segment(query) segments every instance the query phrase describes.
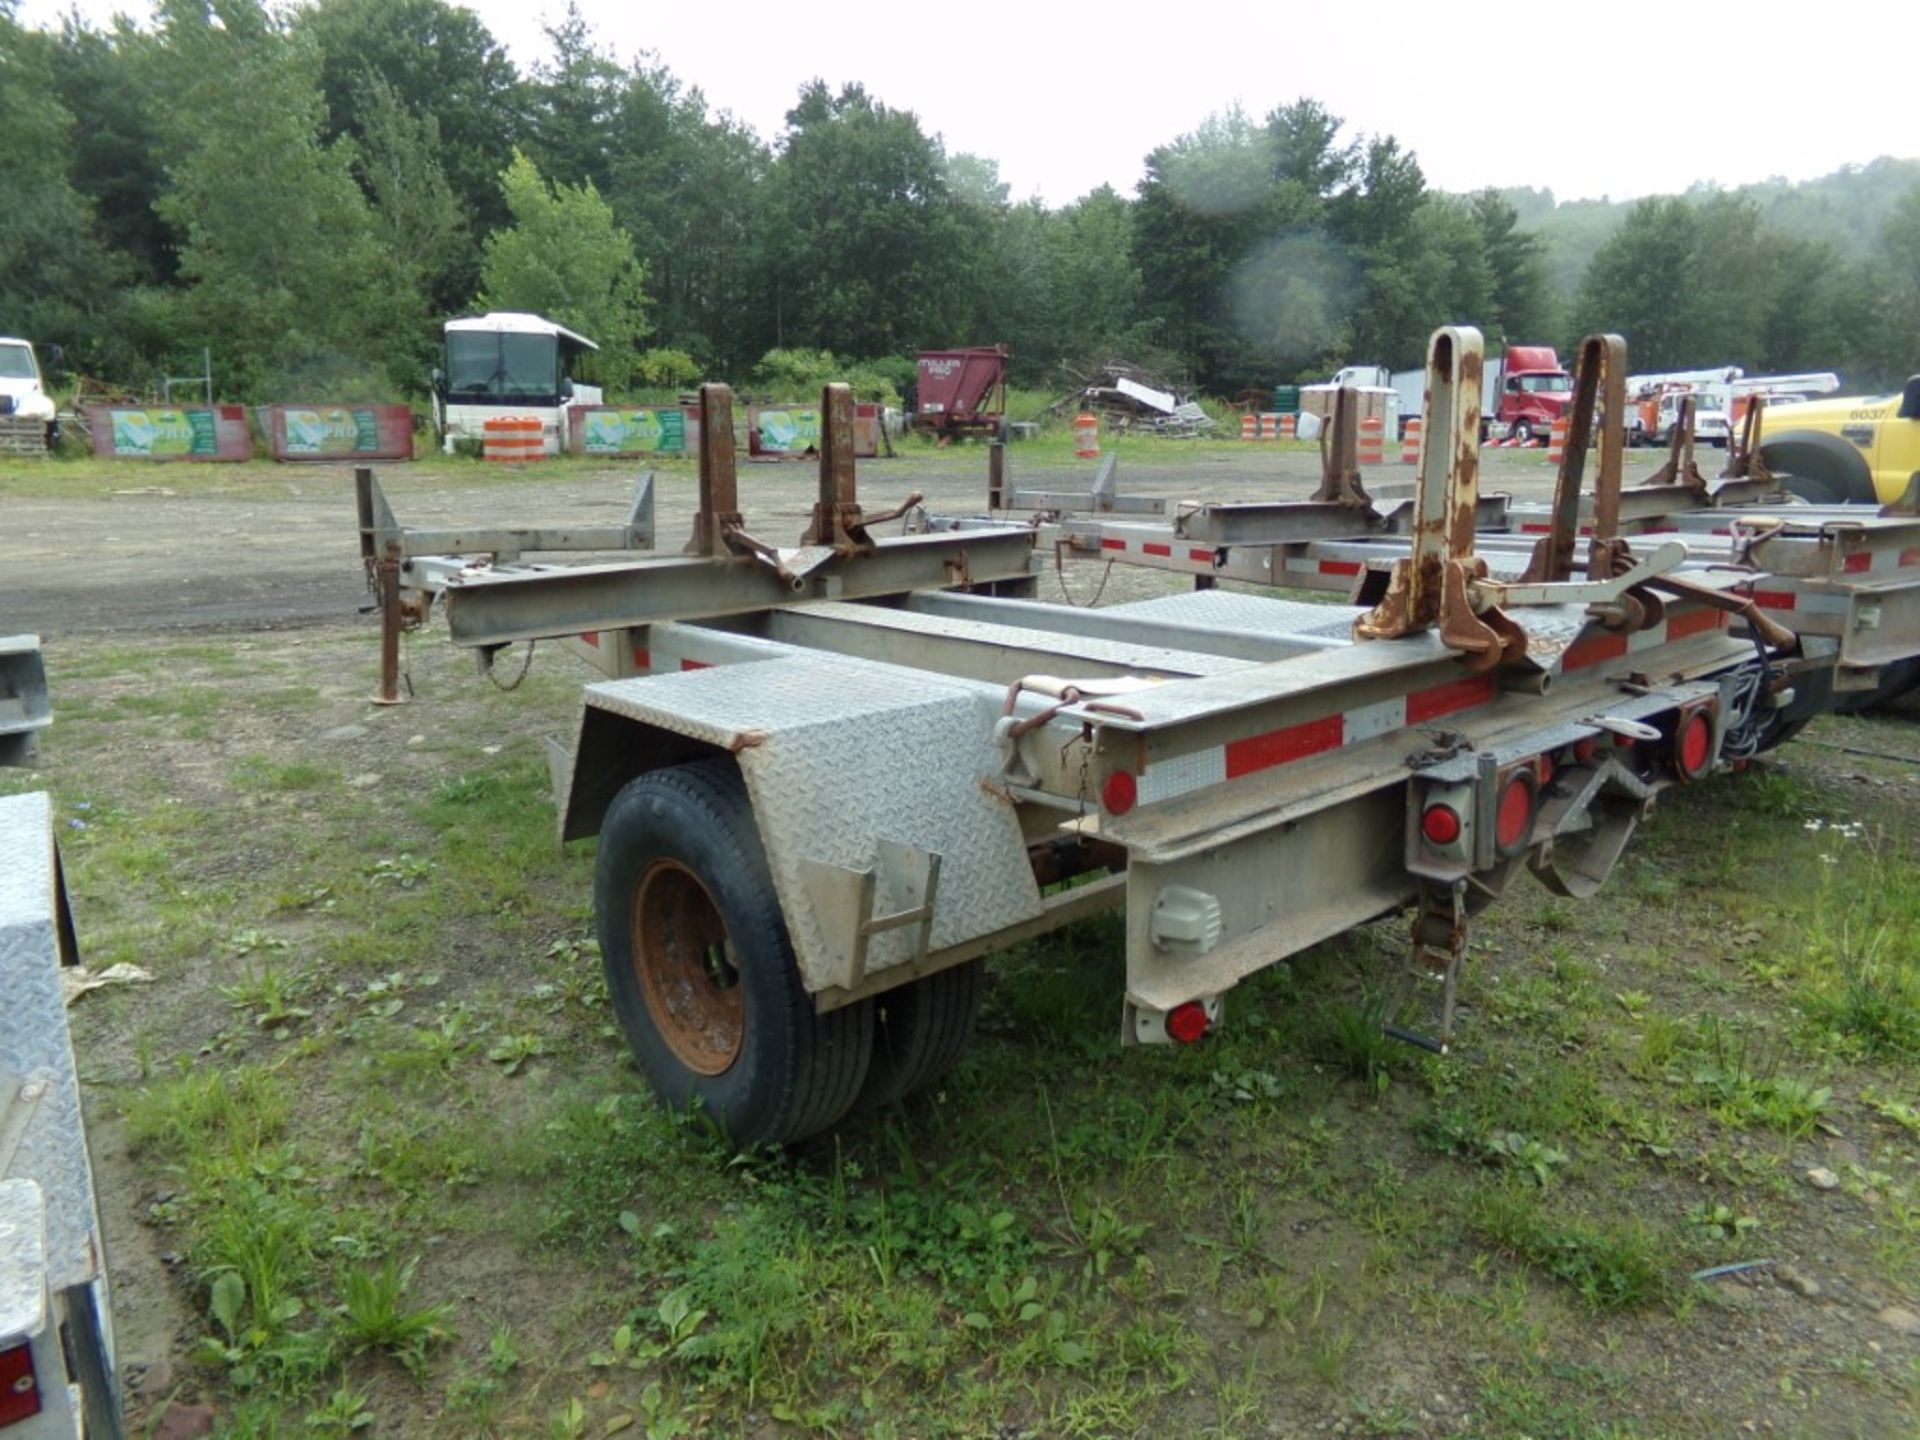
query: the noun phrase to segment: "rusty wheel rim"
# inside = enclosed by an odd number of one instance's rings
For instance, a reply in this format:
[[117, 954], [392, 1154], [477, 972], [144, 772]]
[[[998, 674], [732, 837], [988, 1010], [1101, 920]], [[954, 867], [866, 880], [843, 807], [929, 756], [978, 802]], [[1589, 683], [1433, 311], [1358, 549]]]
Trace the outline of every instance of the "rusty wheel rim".
[[722, 1074], [738, 1058], [744, 1038], [745, 998], [734, 950], [724, 921], [702, 882], [689, 870], [672, 860], [656, 860], [645, 870], [634, 890], [631, 920], [631, 964], [655, 1026], [678, 1060], [692, 1071], [707, 1076]]

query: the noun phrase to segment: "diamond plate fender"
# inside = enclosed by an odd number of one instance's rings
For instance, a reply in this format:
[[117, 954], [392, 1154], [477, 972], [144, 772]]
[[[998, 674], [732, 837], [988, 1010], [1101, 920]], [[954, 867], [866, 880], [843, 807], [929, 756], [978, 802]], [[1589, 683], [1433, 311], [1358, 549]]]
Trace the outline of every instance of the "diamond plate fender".
[[[848, 918], [820, 912], [860, 888], [818, 884], [820, 867], [876, 872], [883, 893], [901, 850], [939, 857], [928, 946], [935, 950], [984, 936], [1040, 914], [1043, 908], [1013, 804], [985, 782], [999, 771], [1000, 756], [992, 738], [998, 711], [991, 689], [870, 661], [805, 652], [762, 661], [590, 685], [586, 690], [582, 734], [599, 710], [737, 755], [804, 982], [811, 991], [849, 984], [862, 968], [848, 951]], [[875, 975], [917, 957], [923, 928], [906, 926], [872, 933], [863, 958], [864, 974]]]
[[53, 840], [50, 799], [41, 792], [0, 798], [0, 997], [0, 1155], [0, 1179], [22, 1177], [36, 1181], [45, 1197], [47, 1284], [55, 1290], [92, 1281], [98, 1272], [98, 1226], [77, 1081], [60, 977], [63, 902]]

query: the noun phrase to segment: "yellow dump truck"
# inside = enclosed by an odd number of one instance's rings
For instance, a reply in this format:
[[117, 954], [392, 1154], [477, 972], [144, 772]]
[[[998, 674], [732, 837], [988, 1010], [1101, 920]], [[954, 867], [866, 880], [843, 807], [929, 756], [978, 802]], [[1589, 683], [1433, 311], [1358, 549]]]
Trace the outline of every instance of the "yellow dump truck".
[[1773, 473], [1790, 477], [1789, 489], [1815, 503], [1855, 502], [1877, 504], [1898, 500], [1920, 472], [1920, 374], [1909, 379], [1900, 393], [1881, 397], [1849, 397], [1769, 407], [1762, 420], [1760, 452]]

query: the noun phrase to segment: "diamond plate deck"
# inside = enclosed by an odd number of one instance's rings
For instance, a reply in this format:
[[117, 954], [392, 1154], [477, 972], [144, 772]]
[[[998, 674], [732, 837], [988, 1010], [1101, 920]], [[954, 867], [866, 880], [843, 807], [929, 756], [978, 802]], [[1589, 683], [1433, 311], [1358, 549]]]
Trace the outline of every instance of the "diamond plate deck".
[[[804, 980], [816, 990], [840, 972], [801, 876], [805, 859], [861, 870], [876, 864], [876, 842], [882, 838], [939, 853], [942, 863], [930, 944], [936, 949], [970, 940], [1040, 914], [1042, 906], [1013, 807], [982, 783], [1000, 768], [992, 732], [997, 713], [993, 688], [952, 681], [891, 665], [808, 652], [756, 663], [589, 685], [588, 704], [729, 749], [737, 752]], [[874, 973], [911, 959], [911, 936], [894, 932], [873, 936], [866, 969]]]
[[1315, 604], [1219, 590], [1205, 590], [1106, 607], [1107, 611], [1212, 629], [1236, 630], [1266, 635], [1297, 635], [1350, 639], [1353, 621], [1367, 612], [1366, 607]]
[[1120, 641], [965, 618], [926, 614], [847, 602], [820, 602], [791, 608], [785, 613], [845, 622], [898, 633], [909, 644], [918, 635], [969, 642], [978, 645], [1049, 651], [1060, 656], [1060, 673], [1073, 674], [1072, 659], [1095, 662], [1126, 671], [1153, 671], [1181, 675], [1208, 675], [1240, 669], [1257, 662], [1195, 651], [1136, 642]]
[[60, 978], [59, 905], [50, 801], [42, 792], [0, 798], [0, 997], [0, 1102], [10, 1113], [0, 1116], [0, 1136], [19, 1141], [2, 1178], [28, 1178], [37, 1182], [45, 1198], [47, 1279], [52, 1289], [86, 1283], [95, 1278], [98, 1227], [77, 1082]]

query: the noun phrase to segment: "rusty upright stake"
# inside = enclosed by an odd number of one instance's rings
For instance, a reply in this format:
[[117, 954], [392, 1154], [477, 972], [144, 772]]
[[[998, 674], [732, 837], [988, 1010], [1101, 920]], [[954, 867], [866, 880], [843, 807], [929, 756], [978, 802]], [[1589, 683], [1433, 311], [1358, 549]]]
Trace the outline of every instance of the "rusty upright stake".
[[730, 388], [723, 384], [705, 384], [700, 389], [701, 443], [699, 474], [699, 506], [685, 553], [713, 558], [729, 554], [725, 533], [742, 525], [742, 517], [738, 508], [738, 491]]
[[1321, 438], [1322, 480], [1312, 500], [1317, 503], [1337, 503], [1366, 509], [1372, 503], [1363, 483], [1358, 463], [1359, 393], [1353, 387], [1343, 386], [1335, 394], [1334, 411], [1323, 430]]
[[802, 539], [802, 545], [829, 545], [845, 550], [867, 547], [857, 492], [854, 446], [855, 409], [850, 387], [840, 382], [823, 386], [821, 401], [822, 430], [819, 457], [818, 493], [809, 527]]
[[1737, 436], [1730, 437], [1728, 460], [1720, 478], [1730, 480], [1752, 480], [1768, 483], [1772, 478], [1764, 459], [1759, 453], [1759, 440], [1767, 399], [1764, 392], [1751, 397]]
[[998, 512], [1005, 507], [1007, 473], [1006, 450], [1005, 441], [993, 440], [988, 445], [988, 495], [990, 512]]
[[1593, 335], [1583, 340], [1576, 361], [1574, 394], [1568, 410], [1569, 428], [1557, 476], [1550, 531], [1536, 546], [1522, 582], [1566, 582], [1572, 577], [1586, 458], [1597, 422], [1600, 427], [1600, 460], [1596, 483], [1593, 534], [1610, 538], [1617, 532], [1624, 441], [1625, 341], [1617, 335]]
[[387, 707], [405, 702], [399, 692], [399, 660], [403, 613], [401, 598], [399, 558], [390, 546], [389, 553], [380, 557], [374, 565], [377, 598], [381, 617], [381, 659], [379, 689], [373, 703]]
[[1686, 486], [1704, 498], [1707, 488], [1706, 480], [1697, 467], [1694, 457], [1696, 400], [1692, 393], [1680, 397], [1679, 412], [1671, 435], [1669, 458], [1642, 483], [1648, 487], [1675, 484]]
[[1395, 564], [1387, 595], [1355, 628], [1359, 639], [1390, 638], [1427, 628], [1438, 618], [1444, 564], [1458, 546], [1453, 512], [1463, 491], [1467, 514], [1463, 553], [1471, 555], [1477, 493], [1478, 439], [1483, 348], [1480, 332], [1469, 327], [1448, 327], [1435, 332], [1429, 347], [1424, 413], [1433, 430], [1425, 438], [1417, 480], [1414, 523], [1409, 557]]

